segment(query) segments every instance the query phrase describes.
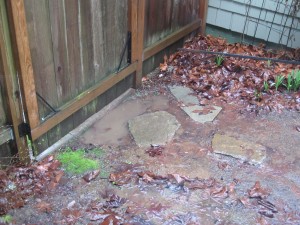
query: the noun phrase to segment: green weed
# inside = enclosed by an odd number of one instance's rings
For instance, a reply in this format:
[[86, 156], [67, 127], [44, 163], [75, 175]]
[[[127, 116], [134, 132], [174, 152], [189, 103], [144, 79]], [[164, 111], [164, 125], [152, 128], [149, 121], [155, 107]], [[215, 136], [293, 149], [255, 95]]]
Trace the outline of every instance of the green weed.
[[217, 66], [223, 65], [222, 64], [224, 60], [223, 56], [219, 55], [217, 57], [216, 55], [215, 62]]
[[270, 67], [272, 63], [271, 60], [267, 60], [267, 67]]
[[278, 90], [279, 86], [281, 86], [283, 83], [285, 77], [283, 75], [279, 75], [275, 77], [275, 86], [276, 92]]
[[264, 91], [267, 92], [269, 91], [269, 85], [267, 81], [264, 81]]
[[296, 70], [298, 71], [293, 71], [293, 89], [294, 91], [298, 91], [300, 87], [300, 70]]
[[1, 216], [0, 219], [0, 223], [12, 223], [13, 218], [12, 217], [11, 215], [3, 215], [5, 216]]
[[66, 150], [58, 154], [57, 159], [61, 162], [63, 167], [68, 173], [73, 174], [82, 174], [88, 171], [98, 169], [99, 167], [99, 162], [85, 157], [85, 152], [83, 149], [75, 150], [77, 151], [72, 151], [72, 149], [68, 148]]
[[291, 90], [294, 85], [292, 84], [294, 83], [293, 80], [292, 73], [291, 73], [289, 74], [288, 75], [287, 80], [287, 84], [285, 85], [288, 91], [292, 91]]
[[293, 70], [293, 71], [289, 73], [286, 80], [286, 84], [282, 84], [286, 87], [287, 91], [298, 91], [300, 87], [300, 71], [298, 70]]
[[262, 96], [261, 92], [256, 89], [255, 88], [254, 97], [255, 95], [255, 100], [259, 102], [262, 100]]

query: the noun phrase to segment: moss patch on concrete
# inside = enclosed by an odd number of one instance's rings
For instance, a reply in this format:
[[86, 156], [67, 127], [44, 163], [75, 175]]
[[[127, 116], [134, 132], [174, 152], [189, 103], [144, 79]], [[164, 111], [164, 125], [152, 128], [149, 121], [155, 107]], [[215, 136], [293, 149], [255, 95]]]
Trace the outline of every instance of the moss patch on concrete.
[[99, 168], [99, 161], [90, 159], [85, 156], [85, 150], [81, 149], [74, 151], [72, 149], [68, 148], [66, 150], [62, 152], [57, 155], [57, 159], [62, 163], [62, 167], [65, 169], [67, 173], [74, 174], [82, 174], [88, 171], [94, 170]]

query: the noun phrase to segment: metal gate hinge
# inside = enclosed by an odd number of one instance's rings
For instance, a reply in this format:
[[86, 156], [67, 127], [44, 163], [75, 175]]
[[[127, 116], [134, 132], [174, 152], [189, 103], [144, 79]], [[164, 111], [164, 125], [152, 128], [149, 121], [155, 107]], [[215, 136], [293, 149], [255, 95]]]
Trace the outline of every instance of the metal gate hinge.
[[29, 124], [28, 123], [24, 123], [25, 122], [21, 123], [18, 127], [19, 135], [21, 137], [23, 137], [27, 135], [31, 136], [31, 129]]

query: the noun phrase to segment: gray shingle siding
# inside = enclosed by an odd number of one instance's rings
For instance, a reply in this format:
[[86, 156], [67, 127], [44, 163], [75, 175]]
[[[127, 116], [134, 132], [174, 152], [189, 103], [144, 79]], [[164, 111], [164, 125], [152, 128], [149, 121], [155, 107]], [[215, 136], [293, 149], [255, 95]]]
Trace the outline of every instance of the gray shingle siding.
[[[209, 0], [208, 8], [207, 23], [208, 24], [224, 28], [236, 32], [243, 33], [245, 24], [246, 24], [245, 31], [244, 33], [250, 36], [254, 36], [267, 41], [279, 44], [284, 44], [288, 43], [287, 47], [300, 48], [300, 12], [297, 13], [297, 18], [288, 17], [292, 0], [287, 0], [287, 5], [283, 4], [277, 4], [278, 0], [265, 0], [267, 1], [259, 0]], [[289, 30], [291, 26], [290, 38], [288, 41]], [[247, 9], [250, 4], [249, 12]], [[248, 11], [248, 17], [246, 16]]]

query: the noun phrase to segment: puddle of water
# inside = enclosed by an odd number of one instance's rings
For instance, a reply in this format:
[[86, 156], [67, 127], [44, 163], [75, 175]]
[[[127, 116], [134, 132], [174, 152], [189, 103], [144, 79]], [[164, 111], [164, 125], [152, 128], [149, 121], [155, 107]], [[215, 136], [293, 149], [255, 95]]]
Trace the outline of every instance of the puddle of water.
[[152, 96], [145, 99], [135, 99], [125, 102], [112, 110], [100, 120], [98, 121], [81, 136], [81, 141], [86, 144], [92, 143], [96, 145], [119, 145], [126, 144], [129, 138], [128, 121], [133, 118], [146, 112], [151, 111], [166, 110], [168, 107], [168, 98], [165, 96]]

